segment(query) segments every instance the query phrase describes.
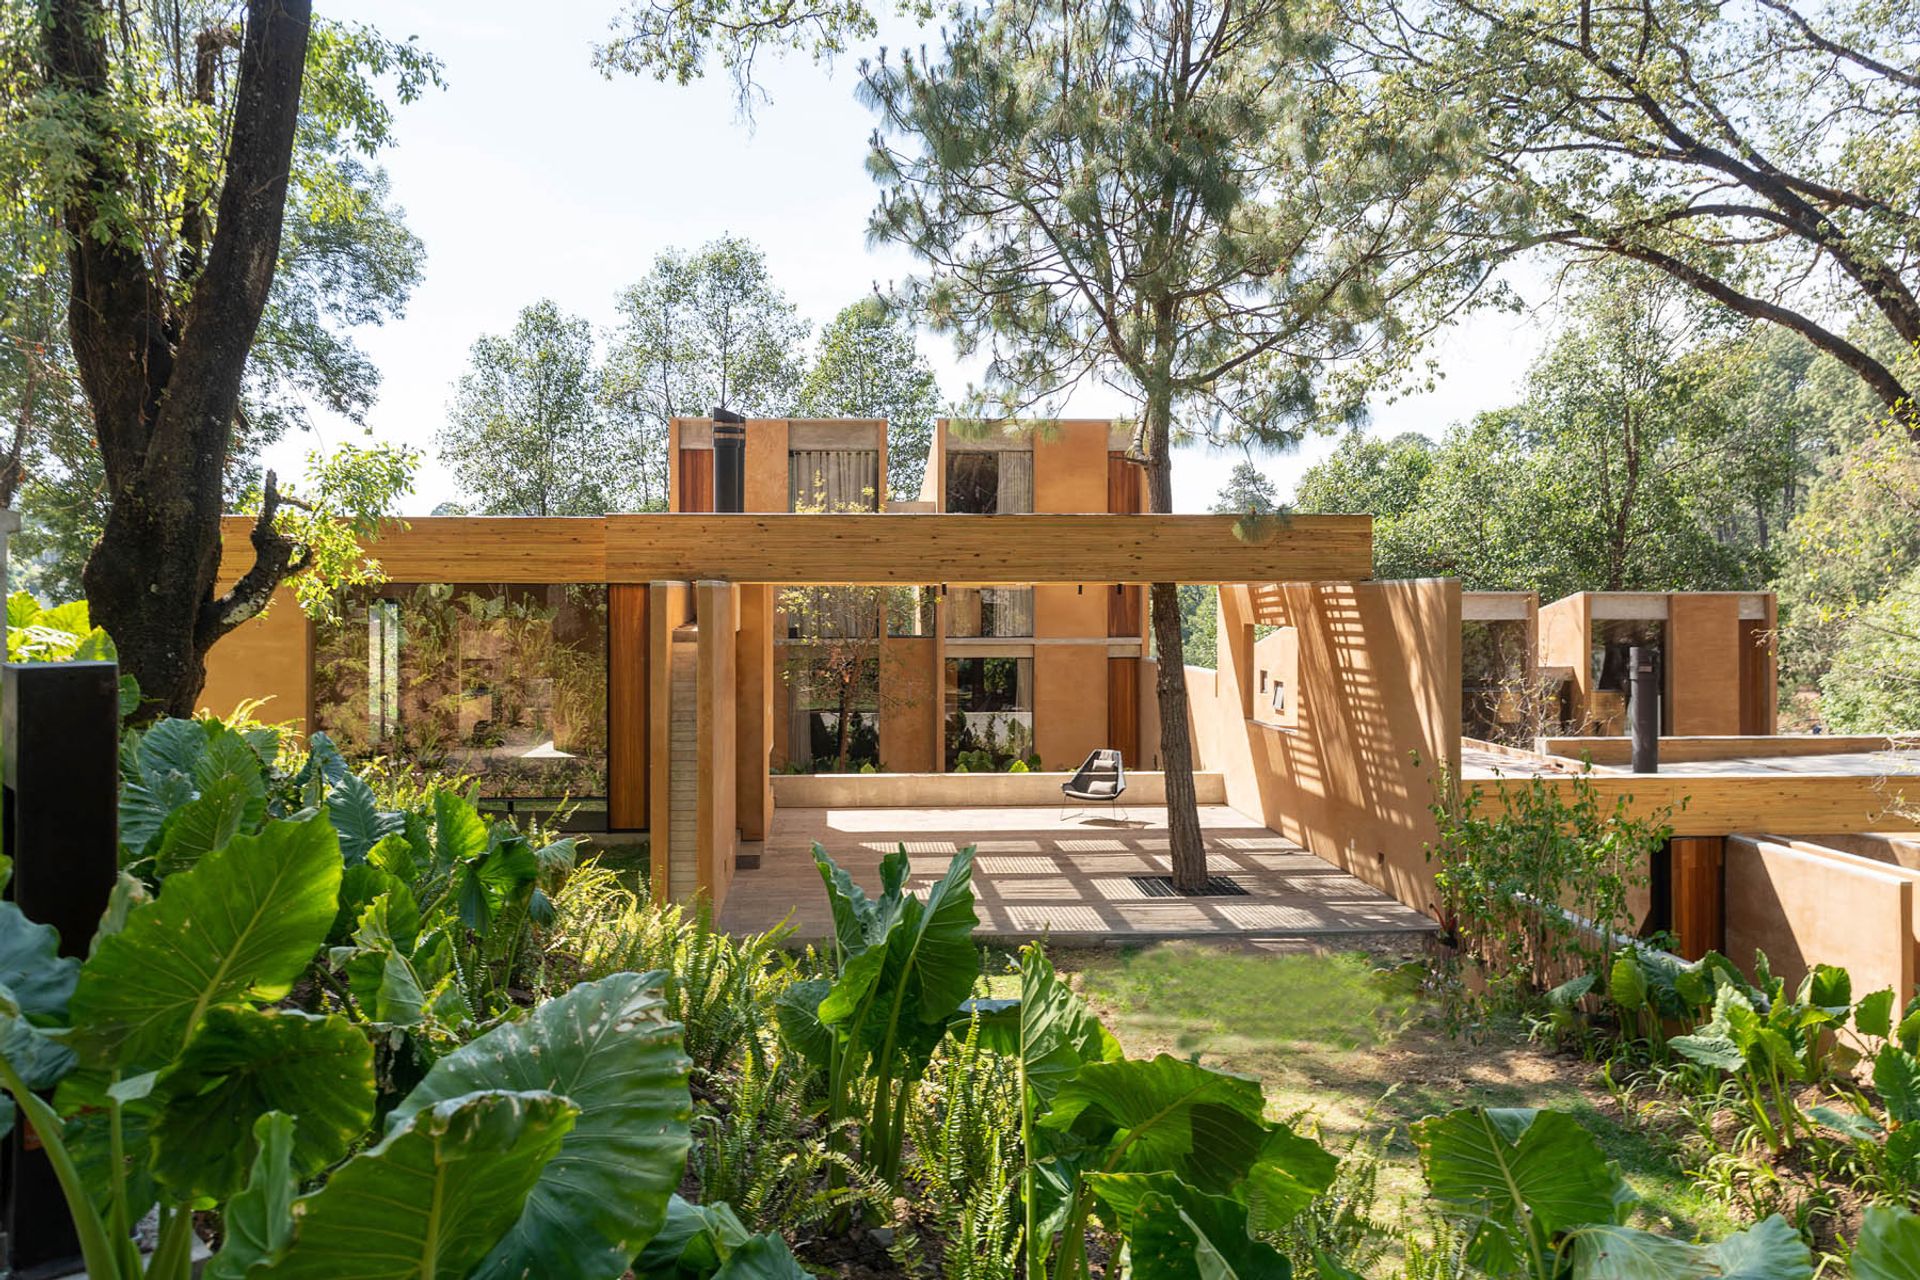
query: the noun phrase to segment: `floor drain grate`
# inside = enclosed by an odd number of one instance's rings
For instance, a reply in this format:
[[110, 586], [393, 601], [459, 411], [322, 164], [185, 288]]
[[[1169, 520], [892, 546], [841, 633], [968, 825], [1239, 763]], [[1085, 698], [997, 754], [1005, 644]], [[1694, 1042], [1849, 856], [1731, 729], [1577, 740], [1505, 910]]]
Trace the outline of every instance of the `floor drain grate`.
[[1135, 875], [1130, 877], [1132, 883], [1148, 897], [1159, 898], [1188, 897], [1240, 897], [1249, 896], [1249, 891], [1234, 879], [1222, 876], [1208, 877], [1203, 889], [1195, 894], [1183, 894], [1176, 890], [1171, 875]]

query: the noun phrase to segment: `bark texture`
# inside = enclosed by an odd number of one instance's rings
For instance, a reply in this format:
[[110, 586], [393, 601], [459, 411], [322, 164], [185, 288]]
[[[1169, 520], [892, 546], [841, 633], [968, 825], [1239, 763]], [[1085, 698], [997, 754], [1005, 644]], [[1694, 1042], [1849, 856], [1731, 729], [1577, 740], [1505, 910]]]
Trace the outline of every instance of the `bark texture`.
[[[225, 475], [247, 357], [270, 290], [279, 250], [311, 16], [311, 0], [249, 0], [239, 48], [230, 131], [213, 219], [192, 206], [182, 214], [185, 243], [178, 282], [125, 237], [100, 237], [110, 201], [138, 202], [141, 177], [123, 167], [111, 147], [97, 146], [83, 157], [89, 178], [76, 184], [63, 213], [71, 272], [69, 325], [75, 362], [93, 414], [111, 502], [105, 530], [82, 575], [93, 616], [114, 637], [123, 669], [138, 680], [145, 700], [141, 715], [190, 714], [205, 680], [205, 653], [219, 637], [258, 611], [288, 571], [298, 568], [295, 548], [271, 528], [278, 497], [271, 487], [253, 538], [256, 562], [230, 591], [215, 596]], [[108, 117], [111, 74], [102, 7], [87, 0], [51, 0], [46, 48], [47, 71], [52, 82], [93, 105], [96, 120]], [[201, 42], [202, 58], [215, 58], [224, 43], [217, 35]], [[183, 284], [187, 301], [176, 307], [169, 296]]]

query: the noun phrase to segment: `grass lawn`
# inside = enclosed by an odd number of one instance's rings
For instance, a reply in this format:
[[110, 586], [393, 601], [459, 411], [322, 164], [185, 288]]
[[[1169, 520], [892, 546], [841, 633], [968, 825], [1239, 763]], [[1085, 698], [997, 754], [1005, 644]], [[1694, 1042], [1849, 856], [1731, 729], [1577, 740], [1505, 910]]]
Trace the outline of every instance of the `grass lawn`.
[[1386, 1137], [1381, 1208], [1389, 1215], [1417, 1206], [1424, 1192], [1406, 1125], [1426, 1115], [1470, 1104], [1558, 1109], [1574, 1114], [1619, 1165], [1643, 1201], [1637, 1224], [1691, 1237], [1717, 1236], [1738, 1226], [1724, 1205], [1696, 1189], [1673, 1160], [1666, 1140], [1620, 1120], [1620, 1111], [1583, 1062], [1528, 1040], [1519, 1026], [1472, 1041], [1444, 1035], [1435, 1005], [1420, 989], [1420, 967], [1357, 953], [1267, 953], [1173, 943], [1126, 951], [1057, 951], [1052, 957], [1133, 1057], [1166, 1052], [1263, 1079], [1273, 1118], [1319, 1123], [1324, 1141], [1337, 1152], [1354, 1140]]

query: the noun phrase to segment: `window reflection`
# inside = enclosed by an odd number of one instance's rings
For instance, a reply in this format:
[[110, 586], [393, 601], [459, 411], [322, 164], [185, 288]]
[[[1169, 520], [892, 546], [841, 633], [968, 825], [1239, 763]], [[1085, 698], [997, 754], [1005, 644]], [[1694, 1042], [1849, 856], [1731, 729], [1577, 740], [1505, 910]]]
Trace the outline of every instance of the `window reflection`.
[[427, 768], [474, 776], [484, 797], [601, 799], [607, 792], [607, 591], [603, 585], [424, 583], [387, 585], [350, 594], [335, 619], [316, 628], [314, 727], [328, 733], [349, 758], [390, 756]]

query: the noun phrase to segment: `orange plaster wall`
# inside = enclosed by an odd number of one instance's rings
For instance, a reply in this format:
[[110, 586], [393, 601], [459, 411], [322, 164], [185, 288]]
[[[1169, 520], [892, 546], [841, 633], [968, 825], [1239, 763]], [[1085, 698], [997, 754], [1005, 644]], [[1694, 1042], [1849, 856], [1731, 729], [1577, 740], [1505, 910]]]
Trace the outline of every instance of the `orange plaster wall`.
[[889, 772], [939, 772], [940, 762], [936, 707], [941, 692], [935, 678], [935, 643], [932, 637], [886, 637], [882, 642], [881, 669], [880, 751], [882, 763]]
[[1460, 735], [1460, 591], [1455, 579], [1394, 582], [1283, 584], [1286, 617], [1297, 633], [1298, 667], [1294, 728], [1246, 718], [1256, 677], [1249, 594], [1244, 586], [1221, 590], [1218, 672], [1187, 668], [1201, 762], [1225, 775], [1229, 803], [1317, 854], [1421, 911], [1437, 913], [1437, 897], [1425, 850], [1438, 836], [1428, 809], [1438, 762], [1456, 762]]
[[[297, 732], [306, 733], [312, 706], [312, 626], [288, 588], [277, 589], [267, 612], [240, 625], [213, 646], [206, 658], [206, 681], [199, 699], [200, 708], [224, 717], [245, 701], [267, 699], [253, 714], [265, 723], [291, 722]], [[223, 576], [222, 589], [231, 582]]]
[[1108, 728], [1106, 644], [1104, 640], [1097, 644], [1075, 645], [1037, 645], [1034, 651], [1035, 702], [1034, 715], [1035, 749], [1045, 770], [1070, 770], [1078, 767], [1092, 751], [1108, 746]]
[[1746, 966], [1758, 948], [1766, 953], [1774, 970], [1792, 989], [1815, 963], [1839, 964], [1851, 973], [1856, 993], [1892, 986], [1901, 1004], [1913, 993], [1916, 967], [1915, 900], [1920, 874], [1843, 853], [1759, 838], [1732, 836], [1726, 842], [1726, 954]]
[[1574, 713], [1577, 720], [1584, 717], [1593, 678], [1590, 643], [1590, 607], [1586, 595], [1574, 595], [1540, 607], [1537, 615], [1538, 659], [1541, 665], [1571, 668], [1572, 674]]
[[789, 507], [790, 490], [788, 421], [784, 419], [754, 419], [748, 424], [746, 432], [744, 491], [744, 508], [750, 512], [786, 512]]
[[1105, 513], [1108, 494], [1108, 442], [1112, 424], [1106, 420], [1072, 420], [1056, 423], [1049, 429], [1036, 429], [1034, 436], [1034, 512], [1039, 513]]
[[1669, 596], [1665, 656], [1668, 667], [1668, 696], [1672, 699], [1670, 732], [1675, 735], [1736, 735], [1741, 732], [1742, 654], [1738, 596], [1730, 594], [1675, 594]]
[[1108, 627], [1108, 586], [1090, 584], [1083, 587], [1060, 585], [1042, 585], [1034, 587], [1034, 633], [1037, 638], [1105, 638]]

